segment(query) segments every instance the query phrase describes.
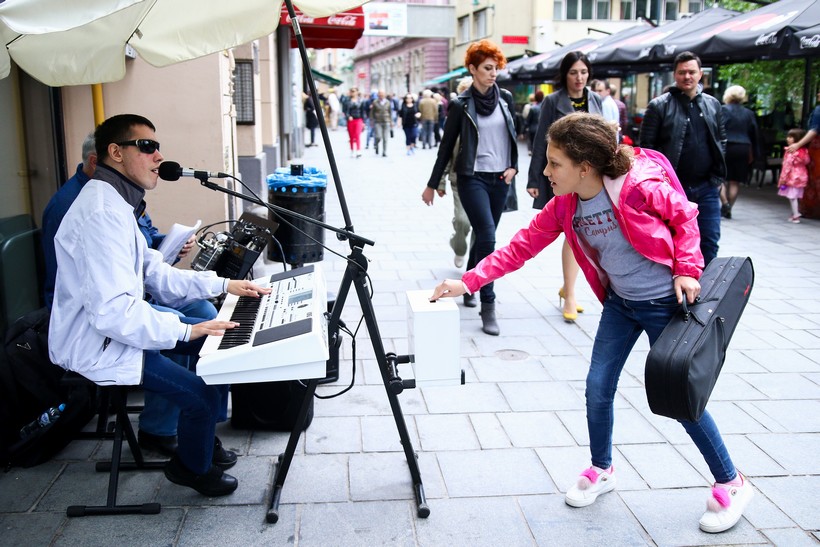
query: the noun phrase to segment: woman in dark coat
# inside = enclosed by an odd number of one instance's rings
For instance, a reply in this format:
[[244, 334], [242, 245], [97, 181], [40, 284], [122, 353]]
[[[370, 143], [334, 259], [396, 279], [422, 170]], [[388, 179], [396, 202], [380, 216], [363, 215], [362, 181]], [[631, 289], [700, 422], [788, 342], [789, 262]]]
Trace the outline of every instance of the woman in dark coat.
[[[454, 153], [461, 202], [475, 234], [475, 243], [470, 248], [467, 268], [473, 268], [482, 259], [493, 252], [495, 245], [495, 233], [507, 200], [508, 191], [518, 171], [518, 157], [514, 117], [515, 111], [511, 93], [498, 87], [495, 81], [498, 70], [506, 65], [506, 59], [498, 46], [489, 40], [482, 40], [468, 46], [465, 56], [465, 64], [473, 79], [472, 85], [450, 104], [443, 134], [436, 161], [422, 197], [425, 204], [432, 205], [441, 177]], [[493, 284], [489, 283], [480, 289], [482, 329], [487, 334], [496, 335], [500, 333], [495, 314], [495, 296]], [[474, 294], [465, 294], [464, 306], [476, 306]], [[454, 150], [458, 138], [459, 150]]]
[[731, 219], [731, 212], [738, 195], [740, 182], [746, 183], [749, 177], [751, 164], [760, 157], [758, 142], [758, 130], [753, 112], [742, 105], [746, 100], [746, 90], [741, 86], [735, 85], [727, 88], [723, 97], [722, 115], [725, 123], [727, 140], [725, 160], [727, 171], [726, 181], [721, 188], [720, 197], [722, 205], [721, 214], [724, 218]]
[[311, 96], [308, 95], [304, 101], [305, 120], [306, 126], [310, 131], [310, 143], [305, 146], [309, 147], [318, 146], [315, 142], [315, 131], [319, 124], [314, 103]]
[[[560, 64], [560, 89], [549, 95], [542, 101], [538, 125], [533, 145], [533, 152], [528, 175], [527, 191], [534, 199], [533, 208], [541, 210], [554, 195], [549, 182], [544, 173], [546, 165], [547, 133], [552, 123], [568, 114], [579, 111], [602, 115], [601, 99], [597, 94], [590, 91], [586, 86], [592, 72], [591, 65], [586, 55], [579, 51], [567, 53]], [[579, 271], [579, 267], [568, 245], [565, 240], [562, 250], [563, 285], [559, 291], [559, 301], [565, 321], [573, 323], [578, 313], [584, 309], [578, 306], [575, 294], [575, 285]]]

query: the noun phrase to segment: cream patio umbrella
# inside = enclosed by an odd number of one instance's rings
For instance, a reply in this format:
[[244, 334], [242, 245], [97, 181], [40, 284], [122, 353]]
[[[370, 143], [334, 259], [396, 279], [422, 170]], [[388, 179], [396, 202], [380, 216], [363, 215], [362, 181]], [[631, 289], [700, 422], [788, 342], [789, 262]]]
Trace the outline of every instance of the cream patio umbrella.
[[[282, 0], [8, 0], [0, 3], [0, 39], [5, 47], [0, 48], [0, 79], [9, 75], [11, 59], [23, 70], [46, 85], [56, 86], [94, 84], [121, 80], [125, 74], [126, 46], [130, 46], [151, 65], [161, 67], [203, 56], [252, 41], [272, 33], [279, 24]], [[296, 3], [302, 12], [315, 17], [324, 17], [365, 4], [368, 0], [300, 0]]]

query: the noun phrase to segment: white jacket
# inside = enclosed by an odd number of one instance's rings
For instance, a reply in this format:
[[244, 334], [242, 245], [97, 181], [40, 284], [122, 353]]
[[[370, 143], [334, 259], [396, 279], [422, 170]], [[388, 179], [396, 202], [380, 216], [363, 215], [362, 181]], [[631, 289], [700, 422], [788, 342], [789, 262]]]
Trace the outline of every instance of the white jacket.
[[49, 332], [49, 352], [52, 362], [80, 374], [99, 384], [135, 385], [142, 382], [143, 350], [171, 349], [185, 337], [186, 327], [175, 314], [158, 312], [143, 299], [146, 291], [168, 306], [177, 307], [190, 301], [222, 294], [225, 280], [210, 272], [199, 272], [176, 269], [164, 262], [160, 253], [148, 247], [135, 219], [134, 210], [111, 185], [93, 178], [85, 186], [62, 221], [54, 241], [58, 266]]

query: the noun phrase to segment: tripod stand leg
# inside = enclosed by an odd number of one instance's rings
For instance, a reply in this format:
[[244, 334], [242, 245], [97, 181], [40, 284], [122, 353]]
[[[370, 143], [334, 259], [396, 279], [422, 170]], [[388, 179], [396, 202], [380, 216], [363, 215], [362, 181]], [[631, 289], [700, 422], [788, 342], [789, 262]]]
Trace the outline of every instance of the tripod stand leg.
[[[352, 252], [339, 295], [346, 294], [351, 280], [355, 286], [367, 328], [378, 363], [383, 382], [400, 437], [410, 472], [417, 504], [417, 517], [426, 518], [430, 515], [430, 510], [427, 504], [419, 468], [417, 455], [414, 450], [407, 429], [397, 394], [390, 389], [390, 383], [389, 366], [367, 286], [365, 274], [367, 263], [359, 247]], [[331, 320], [336, 316], [336, 309]], [[354, 261], [359, 267], [353, 266]]]
[[310, 404], [316, 390], [318, 379], [312, 379], [307, 382], [307, 387], [301, 407], [289, 439], [285, 452], [279, 456], [275, 465], [273, 488], [271, 500], [266, 517], [267, 523], [277, 523], [279, 516], [279, 507], [282, 489], [297, 445], [305, 425]]

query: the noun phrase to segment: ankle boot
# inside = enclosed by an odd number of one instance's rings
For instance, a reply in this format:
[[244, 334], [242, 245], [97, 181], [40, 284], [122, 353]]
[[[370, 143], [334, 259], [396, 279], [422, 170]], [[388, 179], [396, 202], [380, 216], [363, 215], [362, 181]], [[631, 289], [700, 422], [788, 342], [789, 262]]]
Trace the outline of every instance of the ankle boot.
[[487, 334], [497, 336], [501, 333], [496, 319], [495, 310], [495, 303], [486, 303], [482, 302], [480, 314], [482, 321], [482, 330]]

